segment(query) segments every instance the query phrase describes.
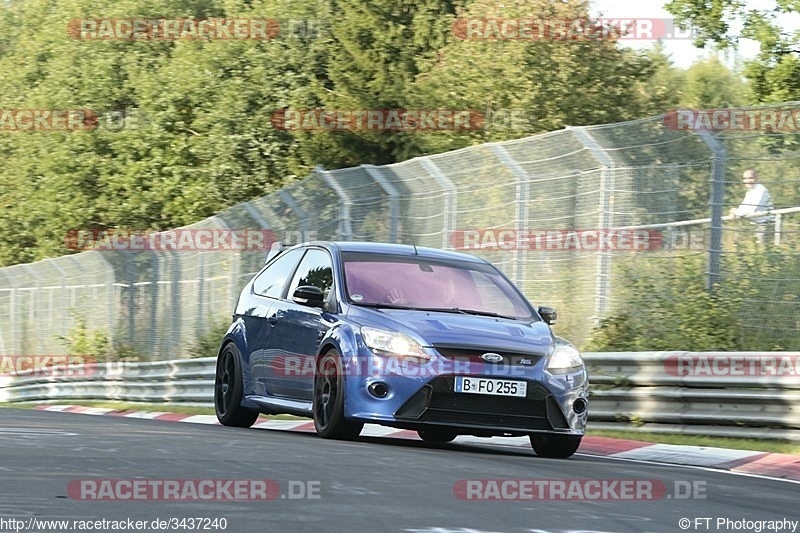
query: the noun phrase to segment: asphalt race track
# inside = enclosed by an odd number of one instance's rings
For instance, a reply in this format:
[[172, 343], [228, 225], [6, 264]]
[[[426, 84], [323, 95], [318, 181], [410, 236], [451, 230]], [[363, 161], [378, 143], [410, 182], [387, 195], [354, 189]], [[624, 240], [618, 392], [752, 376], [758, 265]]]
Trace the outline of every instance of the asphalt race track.
[[[214, 528], [211, 520], [225, 518], [225, 532], [419, 532], [442, 533], [514, 532], [626, 532], [741, 531], [735, 521], [800, 520], [800, 484], [695, 468], [640, 463], [577, 454], [569, 460], [539, 459], [529, 449], [476, 444], [431, 445], [407, 439], [366, 437], [354, 442], [329, 441], [308, 433], [187, 424], [106, 416], [102, 417], [30, 410], [0, 409], [0, 531], [82, 531], [85, 521], [108, 521], [102, 530], [110, 531], [112, 521], [164, 521], [171, 527], [139, 529], [145, 531], [202, 529], [206, 531], [223, 531], [219, 520]], [[139, 498], [121, 501], [94, 501], [71, 489], [84, 480], [122, 480], [267, 480], [280, 490], [267, 500], [161, 500]], [[464, 499], [466, 481], [473, 480], [471, 498], [498, 496], [484, 480], [518, 480], [543, 480], [546, 498], [521, 497], [506, 486], [502, 494], [511, 501]], [[30, 519], [79, 521], [80, 528], [30, 528]], [[613, 487], [633, 481], [637, 487], [657, 486], [665, 490], [633, 495]], [[569, 481], [586, 492], [559, 492], [553, 480]], [[611, 488], [602, 500], [588, 490], [599, 483]], [[202, 526], [200, 520], [179, 522], [183, 518], [209, 518]], [[678, 525], [681, 518], [689, 518], [689, 528]], [[732, 521], [719, 526], [717, 519]]]

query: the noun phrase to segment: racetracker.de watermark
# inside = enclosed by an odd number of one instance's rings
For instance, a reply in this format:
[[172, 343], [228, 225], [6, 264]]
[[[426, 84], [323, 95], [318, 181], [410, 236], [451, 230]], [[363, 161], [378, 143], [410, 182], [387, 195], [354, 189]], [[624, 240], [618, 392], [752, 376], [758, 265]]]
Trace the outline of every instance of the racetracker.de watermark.
[[141, 129], [149, 125], [149, 120], [145, 113], [138, 109], [120, 109], [101, 112], [89, 109], [0, 109], [0, 132], [61, 132], [84, 131], [115, 131]]
[[95, 531], [99, 532], [120, 531], [148, 531], [171, 530], [227, 530], [229, 521], [223, 517], [176, 517], [136, 520], [131, 518], [109, 519], [104, 518], [92, 519], [52, 519], [29, 516], [23, 519], [0, 517], [0, 531], [20, 533], [37, 531], [41, 532], [50, 531], [58, 532], [73, 531]]
[[179, 501], [266, 501], [282, 499], [309, 499], [318, 500], [322, 498], [322, 482], [318, 480], [296, 480], [280, 481], [268, 479], [81, 479], [70, 481], [66, 492], [70, 499], [89, 501], [134, 501], [138, 500]]
[[791, 132], [795, 133], [800, 132], [800, 108], [722, 108], [718, 109], [684, 109], [668, 111], [664, 116], [663, 123], [666, 128], [681, 131], [697, 131], [702, 130], [725, 131]]
[[68, 355], [0, 355], [0, 377], [83, 377], [99, 375], [134, 375], [141, 372], [136, 359], [123, 359], [112, 361], [102, 361], [90, 356], [74, 354]]
[[690, 377], [800, 377], [800, 353], [766, 354], [733, 354], [722, 353], [716, 354], [671, 355], [664, 362], [664, 370], [669, 376]]
[[270, 40], [276, 38], [280, 32], [280, 25], [277, 19], [266, 18], [165, 18], [132, 17], [128, 18], [78, 18], [70, 20], [67, 26], [67, 33], [72, 39], [87, 40], [169, 41], [174, 40]]
[[17, 131], [57, 132], [94, 130], [99, 124], [98, 114], [90, 109], [0, 109], [0, 131], [6, 132]]
[[528, 132], [536, 131], [537, 124], [541, 117], [536, 111], [522, 108], [489, 108], [483, 111], [464, 109], [324, 109], [296, 109], [288, 108], [274, 111], [270, 119], [272, 126], [279, 130], [325, 131], [329, 132], [346, 131], [430, 132], [435, 131], [505, 131]]
[[79, 355], [0, 355], [0, 376], [85, 376], [97, 374], [98, 365], [97, 360], [91, 357]]
[[379, 356], [362, 359], [346, 361], [341, 367], [321, 369], [317, 367], [317, 359], [314, 355], [282, 354], [272, 358], [269, 363], [269, 372], [275, 377], [313, 377], [320, 374], [329, 376], [340, 375], [351, 377], [374, 377], [397, 376], [414, 378], [421, 377], [426, 378], [444, 375], [457, 375], [468, 376], [483, 375], [497, 377], [526, 377], [529, 373], [529, 369], [539, 362], [541, 358], [531, 357], [516, 357], [497, 363], [490, 363], [479, 360], [477, 356], [473, 360], [464, 358], [453, 360], [440, 357], [429, 359], [422, 359], [416, 356]]
[[658, 230], [636, 229], [586, 229], [542, 230], [525, 229], [521, 230], [509, 229], [472, 229], [452, 231], [449, 240], [455, 250], [514, 250], [519, 249], [537, 251], [649, 251], [661, 249], [664, 245], [662, 234]]
[[682, 29], [673, 19], [655, 18], [557, 18], [525, 17], [523, 18], [458, 18], [453, 23], [452, 32], [455, 37], [464, 40], [485, 40], [562, 41], [639, 40], [645, 41], [656, 40], [690, 40], [695, 38], [696, 32], [692, 29]]
[[133, 252], [158, 251], [209, 252], [213, 251], [236, 252], [269, 251], [273, 243], [279, 240], [285, 244], [294, 244], [318, 239], [315, 231], [285, 231], [278, 233], [272, 229], [179, 229], [161, 232], [148, 232], [137, 230], [113, 229], [104, 230], [78, 229], [69, 230], [65, 236], [64, 242], [67, 249], [81, 251], [118, 251]]
[[280, 130], [327, 131], [464, 131], [480, 130], [484, 127], [485, 119], [482, 113], [472, 110], [436, 109], [371, 109], [349, 110], [321, 109], [281, 109], [272, 113], [271, 120], [273, 127]]
[[646, 501], [670, 499], [680, 500], [707, 499], [707, 488], [705, 480], [676, 480], [669, 483], [656, 479], [463, 479], [457, 481], [452, 488], [456, 498], [462, 500], [556, 501], [560, 500], [571, 501]]

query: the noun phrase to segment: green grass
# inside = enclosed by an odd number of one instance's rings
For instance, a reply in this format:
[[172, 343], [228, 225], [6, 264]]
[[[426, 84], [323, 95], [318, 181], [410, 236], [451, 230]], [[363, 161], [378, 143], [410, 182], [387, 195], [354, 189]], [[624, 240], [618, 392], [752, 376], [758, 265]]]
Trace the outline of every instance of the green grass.
[[[800, 444], [786, 441], [743, 439], [703, 436], [677, 435], [631, 431], [590, 430], [586, 435], [668, 444], [715, 447], [792, 454], [800, 455]], [[201, 414], [206, 415], [214, 415], [214, 408], [173, 404], [157, 404], [126, 402], [92, 401], [66, 402], [67, 404], [93, 407], [108, 408], [117, 410], [170, 412], [193, 415]], [[19, 408], [31, 408], [43, 404], [39, 403], [0, 403], [0, 407]], [[304, 418], [287, 415], [260, 415], [264, 418], [283, 420], [305, 420]]]

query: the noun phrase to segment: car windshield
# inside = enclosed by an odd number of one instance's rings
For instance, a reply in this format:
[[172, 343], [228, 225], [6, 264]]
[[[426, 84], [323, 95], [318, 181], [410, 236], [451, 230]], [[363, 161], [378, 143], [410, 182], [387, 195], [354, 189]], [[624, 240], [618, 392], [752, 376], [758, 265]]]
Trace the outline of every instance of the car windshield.
[[345, 281], [348, 299], [355, 304], [360, 305], [393, 308], [403, 308], [521, 318], [532, 319], [531, 309], [506, 278], [490, 265], [465, 261], [432, 259], [419, 256], [407, 256], [384, 254], [359, 253], [344, 253], [343, 258]]

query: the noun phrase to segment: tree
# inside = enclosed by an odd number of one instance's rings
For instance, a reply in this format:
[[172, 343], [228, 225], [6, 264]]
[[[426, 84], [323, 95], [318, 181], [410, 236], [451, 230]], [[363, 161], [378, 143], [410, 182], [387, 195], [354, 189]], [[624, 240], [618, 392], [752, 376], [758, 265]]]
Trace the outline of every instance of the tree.
[[[797, 55], [800, 50], [799, 36], [797, 32], [785, 30], [781, 25], [781, 20], [800, 11], [797, 2], [778, 1], [772, 9], [753, 9], [747, 3], [736, 0], [715, 0], [710, 3], [704, 0], [672, 0], [664, 8], [676, 16], [677, 22], [692, 26], [697, 32], [695, 44], [700, 47], [711, 45], [724, 49], [735, 48], [740, 38], [754, 39], [760, 43], [760, 52], [754, 60], [746, 61], [743, 73], [751, 83], [753, 95], [757, 102], [779, 102], [800, 99], [800, 62]], [[744, 21], [741, 35], [732, 35], [729, 21], [737, 19]]]
[[[74, 39], [67, 30], [70, 19], [101, 16], [108, 18], [138, 16], [181, 17], [258, 17], [295, 16], [308, 19], [290, 0], [281, 3], [202, 0], [164, 5], [143, 0], [122, 3], [82, 0], [66, 3], [33, 0], [0, 9], [0, 66], [6, 74], [0, 81], [0, 109], [92, 109], [98, 116], [97, 128], [91, 131], [59, 132], [3, 132], [0, 136], [0, 151], [5, 161], [0, 173], [0, 204], [5, 206], [0, 242], [0, 261], [8, 264], [68, 253], [63, 239], [70, 229], [126, 228], [140, 230], [159, 230], [192, 223], [237, 203], [262, 195], [294, 178], [288, 164], [294, 141], [288, 133], [270, 127], [271, 114], [290, 100], [293, 91], [306, 85], [303, 47], [288, 38], [265, 41], [210, 40], [148, 41]], [[127, 115], [124, 124], [109, 117]]]
[[[537, 17], [554, 20], [585, 19], [589, 10], [585, 1], [509, 0], [500, 5], [490, 0], [316, 0], [72, 0], [29, 0], [4, 4], [0, 11], [0, 109], [88, 109], [97, 114], [97, 127], [89, 131], [0, 132], [0, 224], [0, 264], [25, 262], [69, 252], [63, 239], [70, 229], [105, 229], [160, 230], [193, 223], [238, 203], [256, 198], [308, 174], [318, 164], [333, 169], [367, 163], [389, 163], [484, 142], [517, 138], [574, 125], [598, 124], [642, 117], [674, 104], [678, 94], [719, 96], [737, 86], [719, 69], [704, 68], [692, 94], [662, 52], [640, 53], [619, 47], [613, 39], [465, 40], [458, 30], [463, 19]], [[68, 31], [73, 19], [102, 17], [112, 19], [136, 16], [203, 18], [209, 17], [278, 18], [283, 26], [278, 38], [267, 40], [172, 40], [78, 39]], [[392, 109], [468, 111], [473, 119], [465, 131], [294, 131], [274, 126], [281, 111], [292, 108], [341, 110]], [[483, 180], [494, 171], [486, 158], [473, 178]]]
[[746, 105], [751, 99], [748, 85], [739, 74], [720, 61], [717, 57], [711, 57], [694, 62], [688, 69], [682, 69], [674, 66], [670, 57], [667, 53], [662, 41], [658, 41], [645, 53], [652, 66], [652, 74], [640, 83], [642, 93], [647, 95], [646, 104], [649, 114], [658, 114], [678, 108], [706, 109], [732, 107]]
[[[361, 0], [321, 0], [319, 16], [323, 14], [330, 22], [328, 38], [313, 41], [308, 59], [311, 82], [307, 91], [299, 93], [292, 103], [300, 111], [320, 108], [347, 113], [351, 111], [402, 109], [408, 106], [408, 90], [420, 71], [420, 63], [435, 56], [446, 40], [457, 1], [451, 0], [378, 0], [366, 3]], [[351, 131], [321, 132], [297, 131], [294, 136], [299, 140], [298, 163], [310, 168], [318, 163], [330, 169], [367, 163], [382, 164], [394, 162], [408, 151], [403, 148], [413, 138], [413, 132], [355, 130]]]
[[695, 63], [685, 72], [685, 87], [681, 107], [708, 109], [713, 108], [722, 108], [742, 106], [748, 102], [748, 88], [740, 76], [731, 70], [716, 58], [712, 57]]
[[685, 99], [684, 95], [686, 90], [686, 75], [685, 71], [673, 65], [671, 58], [668, 54], [662, 41], [657, 41], [652, 47], [645, 52], [652, 66], [652, 74], [646, 79], [640, 82], [640, 93], [648, 96], [647, 114], [660, 114], [681, 107]]
[[[438, 132], [417, 136], [417, 150], [431, 152], [460, 147], [481, 142], [503, 140], [562, 128], [568, 125], [576, 126], [612, 122], [640, 117], [651, 109], [648, 105], [649, 96], [640, 91], [640, 83], [652, 76], [654, 64], [646, 55], [619, 46], [613, 38], [599, 39], [534, 38], [516, 40], [494, 39], [451, 39], [436, 57], [428, 61], [425, 70], [417, 77], [409, 98], [414, 107], [421, 106], [477, 110], [485, 114], [488, 124], [486, 128], [462, 133], [445, 134]], [[588, 18], [588, 4], [582, 1], [554, 2], [545, 1], [509, 2], [499, 5], [492, 1], [480, 0], [470, 4], [459, 16], [468, 19], [512, 18], [531, 17], [549, 20], [578, 20]], [[515, 121], [494, 120], [502, 117], [503, 110], [519, 110], [523, 114]]]

